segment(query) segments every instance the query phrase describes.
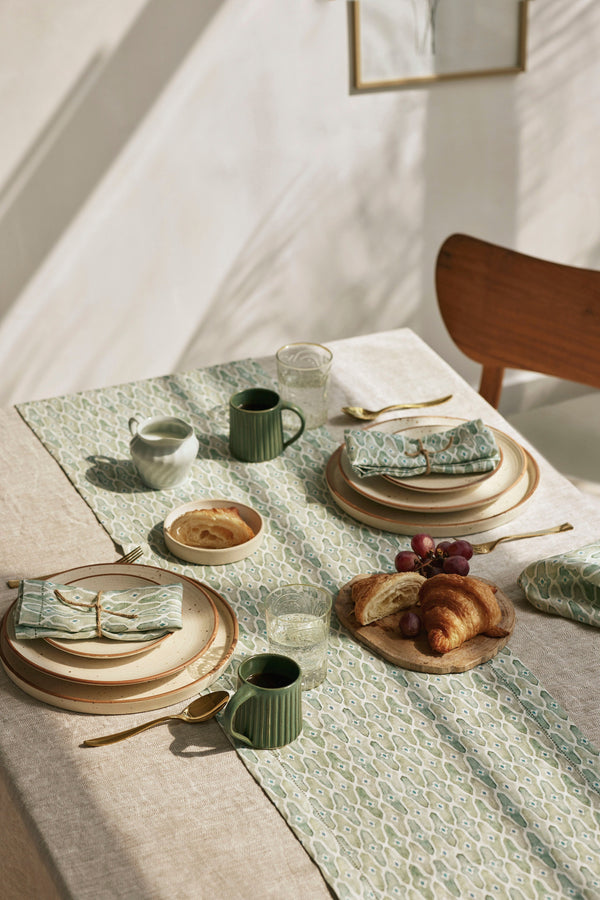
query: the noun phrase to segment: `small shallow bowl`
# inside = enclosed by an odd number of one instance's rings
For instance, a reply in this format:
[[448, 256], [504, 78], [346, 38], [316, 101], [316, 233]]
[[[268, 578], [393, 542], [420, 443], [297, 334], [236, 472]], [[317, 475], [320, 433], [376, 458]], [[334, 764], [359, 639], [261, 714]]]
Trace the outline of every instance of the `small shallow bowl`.
[[[191, 501], [172, 510], [165, 519], [163, 525], [164, 538], [168, 549], [179, 558], [189, 562], [204, 565], [221, 565], [236, 562], [249, 556], [261, 545], [264, 535], [263, 520], [259, 513], [251, 507], [235, 501], [220, 498], [218, 499], [203, 499]], [[189, 511], [196, 509], [229, 508], [236, 507], [241, 518], [256, 532], [254, 537], [244, 543], [221, 549], [211, 549], [186, 545], [175, 539], [169, 534], [168, 529], [178, 517]]]

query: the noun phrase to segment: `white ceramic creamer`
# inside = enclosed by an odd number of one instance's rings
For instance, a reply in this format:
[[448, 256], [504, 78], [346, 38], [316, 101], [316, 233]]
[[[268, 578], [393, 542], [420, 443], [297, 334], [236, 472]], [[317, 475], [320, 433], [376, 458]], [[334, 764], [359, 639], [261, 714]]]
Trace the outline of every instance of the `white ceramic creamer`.
[[129, 419], [129, 428], [132, 435], [130, 450], [133, 461], [141, 478], [149, 487], [160, 490], [174, 487], [182, 482], [188, 475], [198, 452], [199, 442], [190, 424], [176, 417], [152, 417], [139, 421], [135, 416]]

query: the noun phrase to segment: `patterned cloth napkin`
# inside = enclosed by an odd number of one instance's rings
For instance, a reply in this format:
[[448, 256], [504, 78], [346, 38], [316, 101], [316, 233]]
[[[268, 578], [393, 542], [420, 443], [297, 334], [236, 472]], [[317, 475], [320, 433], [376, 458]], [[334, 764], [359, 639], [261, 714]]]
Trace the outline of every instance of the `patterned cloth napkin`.
[[450, 429], [418, 437], [412, 437], [405, 433], [387, 433], [370, 429], [345, 431], [346, 449], [350, 463], [360, 478], [386, 474], [403, 478], [432, 473], [455, 474], [468, 474], [492, 471], [500, 460], [500, 454], [493, 433], [481, 420], [477, 419], [462, 423]]
[[579, 622], [600, 627], [600, 542], [594, 542], [573, 551], [544, 559], [529, 564], [518, 577], [518, 582], [524, 591], [527, 599], [531, 604], [542, 611], [572, 619]]
[[[182, 583], [96, 592], [72, 586], [64, 586], [50, 581], [32, 580], [21, 581], [15, 612], [15, 634], [18, 639], [31, 639], [49, 637], [78, 640], [95, 638], [100, 636], [116, 640], [145, 641], [155, 639], [182, 627]], [[55, 594], [56, 589], [64, 599]]]

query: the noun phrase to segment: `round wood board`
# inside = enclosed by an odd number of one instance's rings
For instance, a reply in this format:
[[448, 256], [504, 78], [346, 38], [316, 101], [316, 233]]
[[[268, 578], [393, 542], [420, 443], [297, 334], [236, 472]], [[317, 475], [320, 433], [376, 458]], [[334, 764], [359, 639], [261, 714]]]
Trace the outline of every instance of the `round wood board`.
[[[409, 610], [404, 610], [365, 626], [359, 625], [354, 616], [354, 604], [350, 595], [353, 579], [341, 588], [335, 603], [335, 610], [340, 621], [356, 639], [387, 660], [403, 668], [426, 673], [441, 674], [465, 672], [493, 658], [508, 641], [515, 626], [515, 612], [513, 604], [498, 588], [495, 595], [502, 611], [500, 626], [509, 632], [506, 637], [496, 638], [479, 635], [466, 642], [462, 646], [443, 655], [434, 652], [430, 647], [424, 631], [415, 638], [404, 638], [399, 629], [399, 618]], [[413, 611], [419, 612], [418, 607], [412, 607]]]

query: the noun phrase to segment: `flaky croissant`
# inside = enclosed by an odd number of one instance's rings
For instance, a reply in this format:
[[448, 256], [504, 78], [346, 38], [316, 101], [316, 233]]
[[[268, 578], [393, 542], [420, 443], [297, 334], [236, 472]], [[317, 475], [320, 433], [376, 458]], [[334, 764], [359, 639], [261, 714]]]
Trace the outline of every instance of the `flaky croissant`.
[[415, 572], [373, 574], [355, 578], [351, 586], [351, 595], [355, 605], [355, 618], [360, 624], [365, 625], [416, 604], [420, 586], [426, 580], [423, 576]]
[[434, 651], [442, 654], [459, 647], [465, 642], [481, 633], [491, 637], [504, 637], [509, 633], [499, 626], [502, 615], [501, 610], [491, 586], [477, 578], [452, 574], [440, 574], [427, 579], [418, 590], [422, 621], [431, 647]]

